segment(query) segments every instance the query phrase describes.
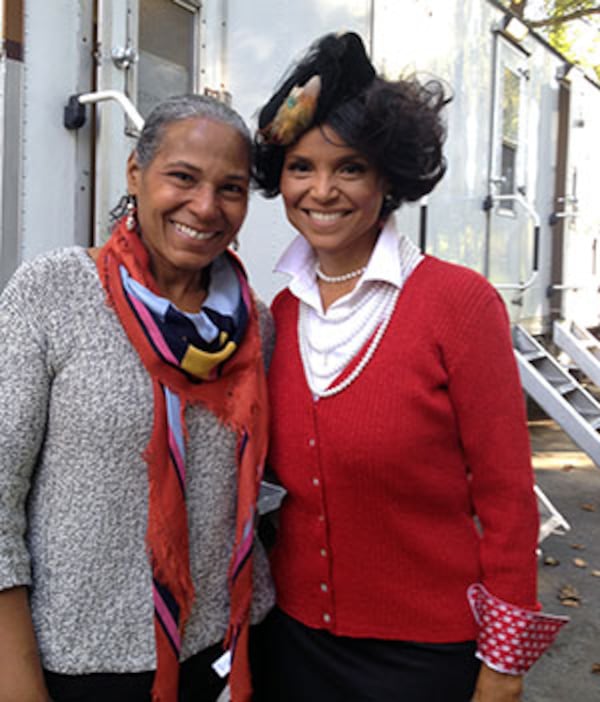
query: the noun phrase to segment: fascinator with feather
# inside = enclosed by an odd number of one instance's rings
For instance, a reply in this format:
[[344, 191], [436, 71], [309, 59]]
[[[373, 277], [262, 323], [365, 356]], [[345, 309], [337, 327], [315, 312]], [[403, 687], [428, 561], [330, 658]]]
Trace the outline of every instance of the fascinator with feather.
[[273, 96], [260, 112], [258, 123], [260, 139], [266, 144], [286, 146], [292, 143], [309, 128], [324, 121], [331, 110], [363, 91], [375, 78], [375, 70], [367, 55], [361, 38], [354, 32], [339, 35], [329, 34], [316, 41], [301, 60], [293, 67]]

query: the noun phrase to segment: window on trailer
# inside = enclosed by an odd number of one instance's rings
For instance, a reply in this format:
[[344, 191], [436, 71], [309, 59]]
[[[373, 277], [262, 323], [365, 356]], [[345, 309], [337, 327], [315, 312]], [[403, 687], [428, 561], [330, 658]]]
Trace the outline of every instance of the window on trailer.
[[139, 0], [139, 59], [137, 81], [137, 107], [144, 118], [155, 105], [170, 96], [192, 92], [195, 88], [195, 82], [199, 3], [168, 0]]
[[[516, 175], [517, 157], [519, 142], [519, 122], [521, 95], [521, 88], [519, 75], [512, 71], [509, 67], [505, 66], [503, 73], [502, 110], [501, 147], [501, 184], [500, 191], [502, 195], [514, 194], [517, 189]], [[514, 201], [509, 200], [503, 202], [503, 209], [514, 209]]]

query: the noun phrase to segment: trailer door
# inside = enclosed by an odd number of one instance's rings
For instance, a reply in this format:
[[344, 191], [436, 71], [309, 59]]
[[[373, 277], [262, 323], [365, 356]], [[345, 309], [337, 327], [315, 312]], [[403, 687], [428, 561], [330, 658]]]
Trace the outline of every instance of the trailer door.
[[[125, 93], [144, 118], [158, 102], [169, 96], [196, 91], [200, 88], [200, 33], [201, 27], [200, 0], [98, 0], [97, 13], [97, 91], [114, 90]], [[131, 121], [117, 103], [103, 103], [96, 106], [96, 144], [94, 215], [96, 244], [102, 244], [109, 230], [109, 212], [126, 192], [125, 165], [138, 133]]]
[[496, 58], [494, 70], [494, 96], [492, 118], [489, 181], [489, 223], [486, 272], [491, 281], [506, 293], [508, 302], [512, 302], [511, 314], [518, 317], [518, 307], [522, 304], [523, 284], [531, 277], [534, 242], [535, 212], [529, 198], [526, 149], [527, 143], [528, 117], [527, 113], [529, 72], [527, 64], [528, 56], [520, 47], [515, 46], [501, 35], [496, 34]]
[[564, 118], [560, 120], [563, 151], [562, 168], [557, 169], [554, 209], [550, 222], [553, 227], [556, 245], [561, 248], [555, 252], [552, 298], [557, 316], [576, 321], [584, 326], [597, 326], [600, 322], [600, 306], [597, 301], [600, 288], [600, 210], [598, 203], [597, 171], [600, 148], [600, 137], [597, 126], [600, 115], [600, 90], [578, 70], [572, 70], [561, 86], [563, 97], [561, 104]]

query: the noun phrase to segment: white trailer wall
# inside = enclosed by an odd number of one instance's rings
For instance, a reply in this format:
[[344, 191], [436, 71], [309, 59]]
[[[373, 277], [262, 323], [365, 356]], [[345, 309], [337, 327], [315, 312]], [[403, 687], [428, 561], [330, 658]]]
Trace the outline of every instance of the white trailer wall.
[[52, 0], [52, 2], [26, 2], [25, 7], [25, 45], [24, 116], [22, 129], [23, 175], [22, 223], [20, 253], [21, 259], [29, 259], [37, 254], [51, 249], [75, 244], [88, 245], [90, 241], [89, 200], [90, 149], [89, 144], [89, 125], [76, 132], [67, 131], [63, 125], [63, 109], [70, 94], [89, 91], [91, 82], [92, 9], [90, 0]]
[[[195, 0], [184, 5], [195, 13], [198, 25], [194, 83], [199, 90], [231, 93], [232, 103], [252, 125], [257, 108], [268, 98], [282, 74], [313, 40], [327, 32], [354, 30], [363, 36], [378, 69], [391, 77], [416, 71], [422, 79], [431, 74], [447, 82], [455, 98], [448, 108], [447, 175], [427, 200], [427, 250], [440, 257], [467, 265], [487, 275], [493, 283], [521, 283], [531, 273], [533, 233], [531, 217], [519, 207], [482, 209], [485, 197], [500, 190], [489, 182], [498, 176], [498, 133], [503, 107], [498, 85], [499, 54], [517, 62], [523, 81], [518, 185], [539, 216], [541, 232], [539, 276], [528, 290], [503, 290], [513, 321], [525, 322], [533, 332], [543, 331], [550, 318], [547, 293], [552, 255], [551, 213], [558, 209], [554, 201], [558, 122], [558, 72], [563, 64], [561, 57], [532, 36], [513, 44], [500, 32], [504, 13], [494, 0], [305, 0], [302, 4], [288, 0]], [[46, 250], [77, 243], [85, 245], [104, 234], [108, 210], [124, 190], [124, 162], [132, 143], [124, 131], [125, 120], [115, 103], [98, 106], [96, 125], [90, 118], [82, 129], [70, 132], [63, 127], [62, 112], [69, 95], [99, 89], [128, 89], [135, 98], [136, 67], [116, 67], [111, 56], [114, 49], [138, 49], [137, 24], [138, 0], [29, 0], [25, 5], [25, 64], [0, 59], [0, 89], [3, 93], [2, 192], [3, 231], [0, 240], [0, 288], [17, 262]], [[594, 286], [598, 277], [599, 218], [592, 191], [595, 180], [594, 143], [597, 147], [600, 91], [588, 81], [584, 96], [573, 100], [586, 111], [585, 126], [572, 131], [573, 146], [569, 158], [570, 177], [578, 171], [578, 210], [565, 227], [565, 282], [581, 281], [585, 268], [595, 266], [587, 294], [571, 290], [563, 297], [570, 309], [577, 310], [583, 299], [597, 320]], [[295, 233], [285, 219], [280, 198], [267, 202], [257, 192], [251, 199], [249, 215], [241, 233], [241, 251], [258, 292], [268, 301], [286, 280], [271, 273], [276, 259]], [[398, 215], [401, 228], [417, 243], [423, 203], [403, 207]], [[98, 6], [98, 37], [92, 36], [94, 5]], [[92, 155], [91, 128], [98, 136], [98, 149]], [[96, 188], [95, 223], [92, 219], [92, 185]], [[90, 182], [94, 154], [97, 182]]]
[[[495, 13], [486, 2], [457, 3], [434, 0], [425, 3], [388, 1], [377, 3], [374, 29], [374, 57], [378, 66], [390, 77], [415, 74], [421, 79], [440, 78], [454, 97], [448, 108], [448, 137], [445, 150], [448, 163], [447, 174], [427, 200], [427, 251], [448, 260], [460, 262], [482, 272], [485, 266], [485, 221], [481, 206], [487, 191], [487, 165], [491, 95], [491, 26]], [[418, 207], [405, 206], [397, 215], [402, 229], [416, 241], [418, 229]]]
[[[561, 63], [557, 55], [531, 36], [518, 44], [501, 33], [504, 13], [491, 3], [478, 1], [455, 3], [444, 0], [431, 0], [424, 3], [413, 3], [413, 12], [407, 12], [407, 2], [377, 2], [374, 39], [375, 59], [391, 75], [413, 71], [425, 78], [430, 73], [449, 83], [453, 99], [448, 109], [447, 174], [428, 199], [427, 225], [427, 248], [429, 252], [480, 271], [496, 284], [515, 285], [515, 289], [502, 291], [513, 321], [524, 323], [538, 333], [549, 312], [546, 290], [550, 274], [552, 233], [548, 220], [553, 208], [557, 129], [558, 86], [555, 72]], [[487, 216], [482, 206], [487, 194], [500, 194], [499, 183], [491, 184], [491, 180], [500, 178], [499, 150], [501, 136], [498, 131], [503, 109], [500, 83], [505, 61], [510, 62], [523, 78], [521, 95], [519, 173], [515, 184], [540, 217], [541, 237], [538, 275], [529, 289], [521, 291], [516, 286], [531, 277], [533, 259], [533, 219], [518, 203], [493, 204]], [[404, 207], [398, 217], [403, 227], [412, 237], [418, 228], [418, 210]]]
[[565, 287], [563, 298], [563, 317], [573, 319], [586, 326], [593, 327], [600, 325], [600, 210], [598, 180], [598, 170], [600, 159], [600, 90], [578, 71], [574, 71], [571, 81], [570, 136], [565, 203], [557, 203], [557, 210], [565, 217], [563, 279]]
[[23, 59], [22, 5], [14, 4], [9, 8], [5, 2], [0, 5], [0, 25], [2, 29], [3, 48], [0, 59], [0, 290], [5, 284], [20, 259], [21, 197], [21, 137], [24, 70]]

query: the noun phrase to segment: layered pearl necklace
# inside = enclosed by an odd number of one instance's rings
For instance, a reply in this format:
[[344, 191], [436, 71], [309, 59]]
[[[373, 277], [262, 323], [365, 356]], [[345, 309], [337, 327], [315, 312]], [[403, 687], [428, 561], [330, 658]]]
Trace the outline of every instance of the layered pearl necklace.
[[319, 264], [317, 263], [315, 267], [315, 272], [317, 277], [324, 282], [329, 283], [339, 283], [347, 281], [352, 279], [358, 277], [363, 274], [366, 269], [366, 265], [360, 268], [345, 274], [334, 276], [330, 276], [324, 273], [321, 269]]
[[[307, 382], [313, 396], [323, 398], [332, 396], [344, 390], [357, 379], [372, 358], [382, 339], [389, 324], [401, 289], [388, 284], [375, 283], [370, 291], [364, 296], [359, 304], [351, 309], [347, 314], [330, 321], [334, 324], [346, 324], [344, 337], [338, 337], [332, 342], [322, 337], [318, 339], [310, 338], [308, 327], [308, 316], [311, 307], [300, 301], [298, 321], [298, 333], [300, 352]], [[324, 355], [326, 357], [342, 347], [361, 330], [370, 327], [370, 331], [366, 338], [373, 337], [362, 357], [353, 370], [344, 380], [323, 390], [318, 390], [315, 380], [327, 376], [337, 377], [342, 370], [347, 366], [351, 359], [343, 356], [333, 368], [328, 367], [326, 374], [318, 372], [311, 362], [311, 350]], [[375, 296], [380, 298], [374, 312], [372, 306], [367, 306]], [[354, 272], [355, 276], [361, 274]]]

